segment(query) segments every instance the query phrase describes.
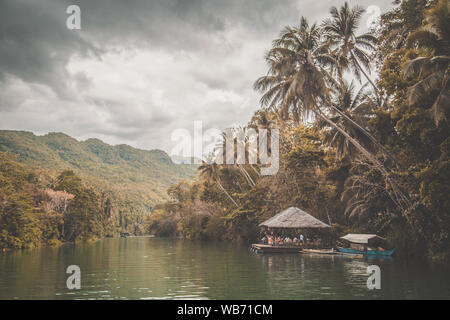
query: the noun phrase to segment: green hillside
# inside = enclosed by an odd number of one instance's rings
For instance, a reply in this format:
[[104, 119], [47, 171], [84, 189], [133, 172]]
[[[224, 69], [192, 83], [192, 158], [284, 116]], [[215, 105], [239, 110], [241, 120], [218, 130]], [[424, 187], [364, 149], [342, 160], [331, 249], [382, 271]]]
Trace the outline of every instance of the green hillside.
[[109, 193], [114, 200], [120, 216], [133, 215], [142, 215], [149, 212], [155, 203], [167, 199], [166, 188], [182, 179], [189, 179], [196, 175], [196, 167], [192, 165], [182, 165], [174, 164], [166, 153], [160, 150], [140, 150], [127, 145], [121, 145], [111, 146], [97, 139], [89, 139], [85, 141], [79, 141], [63, 133], [51, 133], [41, 136], [37, 136], [30, 132], [18, 131], [0, 130], [0, 151], [4, 151], [16, 156], [16, 160], [37, 169], [50, 179], [56, 177], [59, 172], [67, 169], [72, 170], [82, 177], [84, 181], [99, 191]]

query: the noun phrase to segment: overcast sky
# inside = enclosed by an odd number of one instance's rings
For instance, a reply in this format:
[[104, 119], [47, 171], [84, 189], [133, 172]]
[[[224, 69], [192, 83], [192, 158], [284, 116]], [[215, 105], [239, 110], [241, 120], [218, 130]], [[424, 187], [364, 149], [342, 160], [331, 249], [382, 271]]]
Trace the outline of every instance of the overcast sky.
[[[204, 127], [221, 129], [238, 124], [246, 124], [258, 106], [259, 94], [252, 89], [253, 82], [267, 71], [263, 56], [284, 25], [296, 25], [303, 14], [311, 21], [319, 21], [327, 16], [331, 5], [341, 5], [345, 1], [331, 0], [85, 0], [0, 0], [0, 129], [25, 130], [41, 134], [49, 132], [63, 132], [82, 140], [95, 137], [111, 144], [126, 143], [138, 148], [151, 149], [158, 148], [170, 152], [174, 144], [171, 140], [171, 133], [179, 127], [192, 131], [194, 120], [203, 120]], [[69, 30], [66, 26], [66, 9], [72, 3], [81, 7], [81, 30]], [[364, 8], [375, 5], [384, 11], [391, 6], [391, 0], [369, 1], [348, 1], [352, 5], [358, 4]], [[370, 14], [366, 13], [361, 21], [363, 29]]]

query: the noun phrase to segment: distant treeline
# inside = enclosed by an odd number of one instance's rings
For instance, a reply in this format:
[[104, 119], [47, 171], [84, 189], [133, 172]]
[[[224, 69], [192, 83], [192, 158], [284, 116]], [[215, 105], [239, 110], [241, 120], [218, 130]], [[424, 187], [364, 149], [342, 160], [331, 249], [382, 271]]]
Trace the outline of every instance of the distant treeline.
[[[256, 240], [260, 234], [257, 224], [290, 206], [297, 206], [333, 226], [337, 235], [346, 232], [376, 233], [387, 237], [399, 254], [426, 257], [448, 265], [450, 258], [450, 140], [449, 136], [450, 82], [450, 22], [448, 1], [406, 0], [397, 2], [397, 7], [381, 15], [381, 24], [366, 34], [359, 34], [358, 29], [363, 12], [362, 8], [345, 6], [331, 8], [329, 17], [320, 24], [312, 24], [302, 17], [298, 26], [286, 26], [273, 42], [273, 48], [266, 54], [268, 73], [255, 82], [255, 88], [262, 93], [261, 106], [248, 124], [248, 128], [263, 129], [280, 128], [280, 169], [276, 175], [263, 177], [259, 173], [259, 165], [221, 165], [206, 162], [199, 168], [201, 176], [193, 183], [181, 182], [168, 189], [171, 200], [157, 205], [147, 224], [148, 232], [159, 235], [247, 242]], [[244, 142], [248, 157], [249, 142]]]

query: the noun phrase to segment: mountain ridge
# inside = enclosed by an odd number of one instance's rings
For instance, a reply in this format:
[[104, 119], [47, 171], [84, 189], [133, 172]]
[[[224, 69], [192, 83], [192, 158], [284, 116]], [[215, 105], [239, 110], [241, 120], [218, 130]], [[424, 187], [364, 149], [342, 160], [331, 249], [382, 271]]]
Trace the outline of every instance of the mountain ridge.
[[129, 209], [147, 212], [157, 203], [169, 199], [166, 191], [169, 186], [183, 179], [189, 180], [196, 175], [196, 166], [184, 164], [175, 164], [166, 152], [158, 149], [146, 150], [137, 148], [124, 144], [110, 145], [97, 138], [91, 138], [81, 141], [61, 132], [52, 132], [42, 135], [37, 135], [30, 131], [0, 130], [0, 150], [15, 155], [17, 161], [37, 169], [51, 177], [55, 177], [60, 172], [64, 170], [72, 170], [83, 177], [86, 182], [97, 189], [111, 194], [118, 205], [119, 209], [125, 212]]

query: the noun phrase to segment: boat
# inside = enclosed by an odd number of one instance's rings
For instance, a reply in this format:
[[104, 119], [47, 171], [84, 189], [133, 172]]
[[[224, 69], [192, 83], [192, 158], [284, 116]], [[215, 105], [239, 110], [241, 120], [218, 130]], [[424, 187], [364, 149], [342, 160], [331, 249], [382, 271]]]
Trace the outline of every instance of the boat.
[[301, 252], [301, 253], [306, 254], [318, 254], [335, 255], [339, 253], [333, 249], [303, 249]]
[[120, 235], [120, 237], [126, 238], [131, 236], [131, 234], [127, 232], [121, 232]]
[[378, 250], [369, 250], [361, 251], [349, 248], [345, 248], [337, 246], [337, 250], [342, 253], [348, 254], [365, 255], [371, 255], [388, 256], [392, 256], [395, 250], [380, 251]]
[[252, 244], [251, 248], [253, 252], [262, 253], [298, 253], [302, 250], [302, 246], [282, 246], [276, 245], [256, 244]]
[[374, 234], [348, 234], [340, 238], [344, 240], [349, 243], [349, 247], [345, 248], [340, 246], [336, 246], [338, 251], [345, 254], [371, 256], [392, 256], [395, 250], [385, 250], [376, 246], [382, 242], [385, 242], [386, 239]]

